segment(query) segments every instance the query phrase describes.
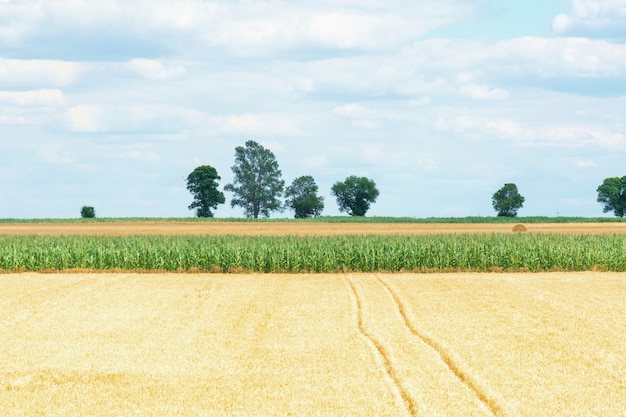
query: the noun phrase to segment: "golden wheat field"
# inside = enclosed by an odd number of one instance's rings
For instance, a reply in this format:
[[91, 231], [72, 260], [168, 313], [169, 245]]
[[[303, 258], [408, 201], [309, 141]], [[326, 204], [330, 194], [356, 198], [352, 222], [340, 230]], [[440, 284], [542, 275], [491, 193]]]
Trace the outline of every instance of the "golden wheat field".
[[578, 273], [510, 274], [246, 274], [0, 274], [0, 416], [622, 416], [626, 415], [626, 273]]

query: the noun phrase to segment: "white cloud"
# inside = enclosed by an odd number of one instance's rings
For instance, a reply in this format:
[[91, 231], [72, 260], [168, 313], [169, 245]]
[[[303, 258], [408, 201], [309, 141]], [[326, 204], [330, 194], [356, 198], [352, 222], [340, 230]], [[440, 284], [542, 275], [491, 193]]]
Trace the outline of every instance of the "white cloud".
[[[300, 2], [268, 1], [253, 0], [243, 2], [182, 0], [175, 2], [164, 0], [150, 0], [91, 2], [79, 0], [59, 0], [44, 2], [33, 0], [23, 0], [19, 2], [0, 3], [0, 16], [7, 16], [5, 23], [0, 17], [0, 42], [10, 45], [18, 45], [31, 38], [48, 36], [70, 30], [76, 35], [112, 31], [126, 39], [153, 40], [160, 35], [185, 39], [185, 44], [176, 44], [176, 48], [205, 45], [223, 48], [237, 55], [260, 55], [297, 47], [344, 49], [385, 49], [394, 48], [423, 34], [428, 30], [446, 24], [465, 19], [474, 12], [475, 7], [461, 0], [449, 0], [389, 3], [381, 1], [343, 3], [306, 1]], [[164, 44], [175, 45], [162, 38]]]
[[572, 124], [574, 123], [554, 125], [532, 126], [524, 124], [508, 119], [494, 119], [470, 116], [461, 116], [453, 118], [439, 117], [434, 124], [437, 130], [453, 132], [457, 134], [463, 134], [483, 140], [502, 139], [508, 139], [520, 145], [531, 146], [558, 146], [579, 147], [592, 146], [609, 149], [623, 149], [626, 145], [626, 138], [624, 134], [607, 128], [594, 125]]
[[381, 126], [380, 122], [372, 120], [366, 119], [352, 119], [351, 122], [352, 125], [363, 129], [376, 129], [380, 127]]
[[10, 116], [0, 115], [0, 125], [22, 125], [27, 124], [29, 123], [29, 119], [25, 117], [21, 116]]
[[451, 41], [424, 41], [415, 45], [412, 55], [414, 62], [418, 62], [430, 71], [438, 70], [451, 71], [457, 68], [462, 68], [486, 79], [492, 74], [514, 77], [589, 77], [626, 76], [626, 45], [615, 44], [604, 41], [581, 38], [557, 38], [524, 37], [501, 41], [477, 41], [469, 40]]
[[297, 120], [291, 120], [283, 114], [246, 114], [219, 116], [215, 116], [211, 118], [211, 124], [216, 127], [222, 132], [232, 134], [246, 134], [266, 136], [300, 136], [304, 134], [297, 124]]
[[349, 104], [338, 106], [333, 109], [333, 114], [345, 118], [349, 119], [352, 125], [364, 129], [376, 129], [381, 127], [383, 121], [393, 120], [395, 121], [404, 119], [404, 115], [394, 111], [382, 111], [364, 106], [359, 103], [349, 103]]
[[406, 97], [428, 97], [431, 103], [451, 99], [460, 94], [479, 100], [510, 98], [519, 86], [538, 86], [549, 89], [553, 85], [563, 87], [569, 82], [568, 88], [575, 89], [581, 85], [575, 81], [580, 78], [591, 81], [610, 77], [615, 78], [617, 92], [626, 90], [618, 81], [623, 78], [626, 86], [626, 45], [609, 43], [605, 41], [580, 38], [550, 38], [526, 37], [500, 41], [478, 40], [426, 40], [417, 42], [400, 54], [362, 55], [336, 58], [303, 63], [286, 63], [288, 70], [312, 81], [317, 95], [346, 95], [352, 97], [373, 99], [387, 95], [398, 95]]
[[611, 149], [623, 149], [626, 144], [626, 136], [622, 133], [613, 131], [609, 129], [602, 127], [595, 126], [586, 129], [582, 133], [583, 136], [588, 136], [593, 144], [596, 144], [603, 147]]
[[69, 130], [77, 132], [97, 132], [102, 128], [98, 121], [100, 117], [98, 109], [91, 106], [79, 105], [68, 109], [69, 125]]
[[518, 137], [523, 136], [522, 129], [519, 124], [513, 121], [504, 119], [491, 119], [469, 116], [459, 116], [454, 118], [440, 117], [435, 120], [434, 125], [437, 130], [448, 131], [461, 134], [488, 134], [491, 136]]
[[123, 134], [151, 134], [166, 135], [177, 132], [189, 127], [201, 125], [205, 115], [198, 111], [165, 105], [143, 105], [121, 106], [80, 104], [67, 109], [67, 128], [72, 132], [101, 133], [107, 132]]
[[81, 76], [85, 70], [83, 64], [71, 62], [52, 60], [34, 60], [4, 59], [0, 58], [0, 84], [10, 85], [13, 87], [21, 85], [31, 85], [51, 87], [57, 86], [61, 87], [74, 84]]
[[426, 96], [423, 96], [418, 99], [414, 99], [409, 101], [408, 105], [411, 107], [417, 107], [429, 105], [431, 102], [430, 97]]
[[396, 44], [402, 40], [420, 35], [429, 27], [424, 21], [416, 21], [412, 22], [399, 14], [394, 15], [376, 14], [358, 14], [346, 12], [317, 13], [309, 20], [308, 33], [312, 41], [332, 48], [347, 49], [351, 48], [374, 49]]
[[340, 49], [387, 50], [394, 49], [406, 42], [414, 40], [428, 30], [445, 24], [464, 19], [475, 9], [466, 3], [454, 0], [440, 0], [434, 8], [431, 1], [399, 3], [390, 4], [382, 1], [368, 2], [355, 2], [350, 6], [333, 2], [270, 2], [252, 1], [244, 3], [221, 3], [216, 15], [214, 30], [204, 34], [203, 39], [211, 45], [229, 49], [239, 55], [260, 55], [296, 48], [318, 48]]
[[315, 84], [311, 79], [303, 77], [295, 77], [289, 81], [288, 86], [289, 90], [293, 92], [302, 93], [311, 93], [315, 91]]
[[605, 35], [612, 36], [616, 35], [621, 37], [626, 36], [626, 26], [624, 23], [626, 20], [626, 0], [573, 0], [570, 14], [562, 14], [555, 17], [552, 26], [553, 31], [558, 34], [584, 34], [590, 36]]
[[373, 142], [360, 146], [360, 157], [363, 162], [373, 167], [384, 167], [384, 172], [386, 177], [399, 179], [402, 178], [406, 179], [414, 177], [414, 171], [417, 170], [427, 172], [437, 170], [437, 163], [432, 157], [423, 155], [424, 152], [417, 153], [413, 147], [399, 146], [395, 144], [391, 146], [385, 143]]
[[22, 91], [0, 91], [0, 102], [7, 102], [7, 103], [19, 106], [59, 106], [63, 105], [64, 99], [63, 93], [57, 89], [40, 89], [42, 90]]
[[18, 46], [24, 38], [36, 30], [38, 26], [45, 17], [40, 3], [31, 1], [2, 1], [0, 4], [0, 44], [4, 43], [11, 46]]
[[479, 85], [473, 84], [464, 85], [459, 88], [459, 91], [464, 95], [476, 100], [497, 100], [504, 99], [509, 97], [509, 92], [503, 89], [496, 88], [492, 89], [486, 86]]
[[[512, 92], [507, 82], [515, 85], [516, 80], [542, 80], [574, 78], [626, 77], [626, 45], [614, 44], [604, 41], [579, 38], [518, 38], [499, 42], [460, 40], [428, 40], [419, 42], [401, 54], [344, 57], [326, 60], [298, 62], [283, 61], [277, 62], [274, 74], [260, 72], [253, 68], [239, 67], [236, 72], [214, 73], [209, 83], [219, 79], [230, 83], [236, 94], [238, 85], [249, 84], [247, 79], [255, 81], [254, 91], [263, 90], [268, 81], [283, 85], [287, 92], [325, 94], [354, 94], [372, 96], [395, 94], [411, 97], [427, 97], [432, 102], [435, 98], [461, 93], [476, 99], [502, 99]], [[128, 72], [149, 80], [165, 80], [182, 76], [191, 77], [195, 75], [196, 82], [203, 82], [197, 68], [189, 70], [189, 60], [183, 66], [176, 61], [139, 59], [117, 63], [86, 63], [50, 60], [21, 60], [0, 58], [0, 89], [31, 88], [52, 89], [86, 84], [103, 79], [112, 80]], [[458, 77], [459, 70], [470, 75], [466, 78]]]
[[167, 66], [159, 61], [150, 59], [134, 59], [126, 64], [130, 70], [147, 79], [154, 80], [166, 80], [174, 78], [184, 74], [186, 70], [184, 66], [180, 65]]
[[81, 29], [94, 30], [100, 28], [122, 30], [127, 33], [139, 32], [140, 27], [142, 31], [169, 30], [198, 30], [207, 23], [211, 22], [219, 5], [213, 2], [202, 2], [194, 0], [183, 0], [175, 3], [164, 0], [138, 0], [134, 1], [114, 0], [103, 2], [94, 2], [79, 0], [59, 0], [42, 2], [35, 0], [23, 0], [0, 3], [0, 16], [7, 17], [4, 28], [14, 28], [10, 39], [8, 35], [4, 38], [16, 41], [22, 41], [39, 33], [51, 33], [58, 30]]
[[559, 33], [563, 33], [567, 32], [572, 25], [572, 17], [568, 15], [564, 14], [560, 14], [555, 17], [553, 21], [552, 28], [554, 32]]
[[339, 116], [345, 117], [349, 118], [362, 119], [374, 118], [379, 117], [380, 113], [376, 110], [368, 108], [358, 103], [352, 103], [336, 107], [333, 109], [333, 113]]

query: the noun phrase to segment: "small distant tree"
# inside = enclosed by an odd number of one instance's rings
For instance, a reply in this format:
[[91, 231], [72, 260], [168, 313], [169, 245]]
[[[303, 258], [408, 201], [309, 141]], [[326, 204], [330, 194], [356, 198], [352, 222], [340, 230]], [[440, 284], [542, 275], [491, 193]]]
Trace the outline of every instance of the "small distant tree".
[[83, 206], [81, 209], [81, 218], [94, 218], [96, 217], [95, 208], [91, 206]]
[[370, 207], [371, 203], [374, 203], [379, 195], [379, 192], [374, 181], [364, 177], [353, 176], [348, 176], [344, 182], [336, 182], [333, 186], [331, 190], [336, 199], [340, 211], [345, 212], [352, 216], [364, 216]]
[[287, 187], [285, 192], [286, 202], [286, 206], [292, 208], [295, 212], [295, 218], [301, 218], [316, 217], [320, 215], [324, 207], [324, 197], [317, 196], [318, 188], [312, 176], [302, 176], [295, 179], [291, 185]]
[[194, 197], [194, 201], [188, 207], [189, 210], [196, 209], [196, 213], [197, 217], [213, 217], [212, 209], [216, 209], [219, 204], [223, 204], [225, 200], [224, 194], [218, 190], [218, 181], [221, 179], [214, 167], [207, 165], [203, 165], [196, 168], [190, 173], [186, 179], [187, 184], [187, 188]]
[[235, 164], [231, 167], [234, 177], [233, 183], [227, 184], [223, 189], [235, 194], [230, 203], [231, 207], [238, 206], [243, 207], [246, 217], [258, 218], [260, 216], [269, 217], [271, 211], [282, 210], [282, 204], [279, 198], [283, 195], [284, 185], [281, 171], [273, 153], [256, 142], [251, 140], [245, 142], [245, 147], [241, 146], [235, 148]]
[[626, 210], [626, 175], [620, 178], [616, 177], [606, 178], [603, 182], [597, 189], [598, 196], [597, 201], [603, 204], [603, 212], [606, 213], [613, 210], [614, 215], [618, 217], [624, 217]]
[[492, 195], [492, 204], [497, 213], [497, 216], [504, 217], [516, 217], [518, 209], [522, 208], [525, 198], [519, 193], [516, 185], [512, 183], [507, 183], [495, 193]]

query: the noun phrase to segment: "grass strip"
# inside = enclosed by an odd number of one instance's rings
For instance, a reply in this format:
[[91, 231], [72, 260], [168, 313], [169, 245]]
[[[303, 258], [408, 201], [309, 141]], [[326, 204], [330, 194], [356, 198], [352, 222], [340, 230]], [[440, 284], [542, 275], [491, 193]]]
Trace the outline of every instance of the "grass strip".
[[377, 216], [369, 217], [347, 216], [322, 216], [315, 218], [300, 219], [290, 218], [263, 218], [259, 219], [247, 218], [199, 218], [195, 217], [177, 218], [138, 217], [126, 218], [94, 218], [90, 219], [76, 218], [56, 218], [22, 219], [0, 218], [0, 224], [5, 223], [102, 223], [129, 222], [189, 222], [208, 223], [212, 222], [273, 223], [279, 222], [300, 223], [406, 223], [431, 224], [435, 223], [454, 224], [487, 224], [494, 223], [499, 224], [532, 223], [617, 223], [626, 222], [626, 218], [612, 217], [569, 217], [561, 216], [557, 217], [539, 216], [515, 217], [479, 216], [459, 217], [430, 217], [426, 218], [404, 217], [391, 217]]

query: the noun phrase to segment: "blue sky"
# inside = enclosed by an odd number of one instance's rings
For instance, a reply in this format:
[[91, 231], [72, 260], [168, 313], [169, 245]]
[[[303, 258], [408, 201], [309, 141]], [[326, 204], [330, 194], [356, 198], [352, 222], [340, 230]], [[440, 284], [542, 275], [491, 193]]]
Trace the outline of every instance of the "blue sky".
[[[325, 215], [340, 214], [329, 188], [350, 175], [366, 176], [376, 181], [381, 194], [367, 215], [431, 217], [494, 215], [490, 196], [505, 183], [514, 182], [527, 200], [519, 215], [603, 216], [596, 189], [605, 178], [626, 175], [626, 0], [491, 1], [487, 0], [294, 0], [290, 1], [116, 0], [101, 2], [78, 0], [0, 0], [0, 218], [79, 218], [81, 206], [93, 205], [99, 217], [192, 217], [187, 207], [192, 200], [183, 180], [197, 165], [214, 165], [221, 177], [220, 187], [232, 181], [233, 149], [252, 139], [274, 151], [287, 185], [300, 175], [313, 175], [326, 201]], [[227, 203], [218, 207], [216, 217], [241, 217], [242, 209], [229, 207], [231, 195], [225, 192]], [[293, 217], [287, 210], [273, 217]]]

